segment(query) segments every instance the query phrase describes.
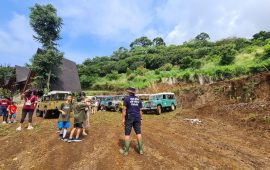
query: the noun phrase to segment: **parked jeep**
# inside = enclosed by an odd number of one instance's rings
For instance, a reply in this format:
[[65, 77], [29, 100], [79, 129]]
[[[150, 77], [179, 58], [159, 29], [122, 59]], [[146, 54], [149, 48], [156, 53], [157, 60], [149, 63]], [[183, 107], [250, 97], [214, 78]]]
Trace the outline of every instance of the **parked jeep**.
[[150, 94], [138, 94], [136, 95], [142, 102], [143, 103], [149, 101], [150, 96], [152, 95]]
[[39, 117], [47, 118], [52, 117], [57, 117], [59, 116], [59, 112], [58, 110], [60, 107], [62, 103], [64, 103], [67, 96], [68, 95], [72, 93], [69, 91], [52, 91], [47, 94], [43, 95], [43, 96], [37, 106], [36, 111], [36, 115]]
[[115, 111], [119, 112], [121, 110], [120, 106], [121, 108], [122, 103], [121, 103], [123, 100], [125, 96], [123, 95], [115, 95], [117, 96], [112, 96], [106, 103], [106, 110], [109, 111]]
[[[149, 101], [150, 94], [138, 94], [136, 95], [142, 102], [143, 103], [144, 103], [148, 101]], [[123, 103], [125, 96], [121, 99], [123, 100], [119, 102], [119, 111], [122, 112], [123, 108]]]
[[150, 95], [149, 100], [150, 101], [143, 102], [143, 106], [142, 111], [145, 113], [149, 112], [153, 112], [153, 111], [157, 113], [158, 114], [160, 114], [165, 111], [168, 110], [172, 111], [176, 109], [177, 104], [175, 94], [173, 93], [157, 93], [159, 94], [154, 94]]

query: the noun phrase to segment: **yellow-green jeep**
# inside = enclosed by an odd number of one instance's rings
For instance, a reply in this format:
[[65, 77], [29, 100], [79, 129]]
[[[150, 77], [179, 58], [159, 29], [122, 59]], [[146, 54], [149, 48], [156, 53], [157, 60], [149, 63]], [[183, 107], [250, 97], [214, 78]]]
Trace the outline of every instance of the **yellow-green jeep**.
[[68, 95], [72, 93], [69, 91], [52, 91], [47, 94], [43, 95], [43, 96], [40, 100], [37, 106], [36, 111], [36, 115], [39, 117], [47, 118], [52, 117], [57, 117], [59, 116], [59, 112], [58, 110], [60, 107], [62, 103], [64, 103]]

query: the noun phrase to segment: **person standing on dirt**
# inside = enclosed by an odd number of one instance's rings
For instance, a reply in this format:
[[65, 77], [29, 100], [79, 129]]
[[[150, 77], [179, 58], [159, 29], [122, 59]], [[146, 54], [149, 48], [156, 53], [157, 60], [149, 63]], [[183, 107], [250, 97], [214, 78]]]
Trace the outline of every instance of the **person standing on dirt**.
[[[74, 106], [74, 127], [71, 132], [70, 135], [68, 142], [78, 142], [83, 141], [78, 137], [80, 137], [80, 133], [83, 128], [83, 124], [86, 118], [85, 118], [90, 106], [91, 106], [91, 102], [88, 100], [86, 100], [85, 94], [81, 93], [79, 98], [78, 99], [78, 104], [77, 102]], [[76, 138], [74, 139], [73, 137], [75, 133], [76, 131]]]
[[23, 95], [24, 100], [24, 104], [22, 110], [22, 116], [20, 122], [20, 126], [15, 130], [20, 131], [23, 129], [21, 128], [28, 113], [28, 128], [26, 129], [31, 130], [33, 129], [32, 123], [32, 119], [34, 111], [38, 101], [36, 96], [35, 96], [31, 90], [27, 90]]
[[8, 107], [11, 103], [8, 97], [5, 96], [1, 101], [0, 99], [0, 115], [4, 116], [3, 117], [3, 122], [1, 123], [5, 124], [7, 123], [8, 117], [8, 111], [7, 109]]
[[140, 99], [135, 96], [136, 90], [136, 89], [131, 87], [127, 89], [128, 94], [129, 94], [124, 100], [122, 115], [122, 123], [125, 128], [125, 143], [123, 148], [121, 150], [120, 148], [120, 153], [126, 156], [128, 155], [130, 144], [130, 136], [132, 128], [132, 126], [137, 136], [138, 146], [138, 150], [141, 155], [144, 153], [143, 149], [143, 145], [141, 131], [142, 111], [141, 112], [142, 104], [142, 103]]
[[81, 92], [79, 95], [83, 103], [86, 103], [86, 101], [90, 102], [90, 108], [89, 106], [85, 108], [84, 116], [83, 119], [84, 117], [83, 124], [83, 130], [82, 134], [83, 136], [87, 136], [88, 134], [86, 133], [86, 129], [89, 125], [89, 120], [90, 112], [91, 104], [92, 104], [90, 100], [87, 100], [86, 95], [84, 92]]
[[61, 104], [59, 111], [60, 113], [58, 123], [58, 127], [60, 131], [59, 138], [60, 136], [60, 139], [65, 141], [67, 139], [65, 139], [67, 132], [67, 130], [70, 126], [70, 115], [73, 109], [72, 102], [73, 98], [71, 94], [67, 96], [66, 102]]
[[17, 109], [17, 105], [16, 107], [14, 100], [13, 102], [12, 100], [11, 105], [9, 105], [7, 109], [8, 109], [9, 119], [8, 117], [8, 121], [9, 125], [11, 123], [16, 123], [16, 117]]

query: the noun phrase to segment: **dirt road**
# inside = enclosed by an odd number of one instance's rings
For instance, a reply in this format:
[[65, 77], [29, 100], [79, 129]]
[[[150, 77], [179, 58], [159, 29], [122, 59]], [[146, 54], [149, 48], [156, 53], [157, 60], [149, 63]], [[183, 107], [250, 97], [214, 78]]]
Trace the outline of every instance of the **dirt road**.
[[123, 132], [121, 124], [120, 113], [106, 112], [100, 112], [95, 115], [91, 115], [91, 128], [88, 130], [89, 134], [81, 143], [66, 143], [58, 139], [56, 126], [57, 120], [53, 119], [47, 120], [40, 118], [34, 118], [35, 128], [32, 132], [25, 129], [19, 133], [15, 131], [16, 125], [0, 125], [0, 169], [103, 169], [199, 169], [270, 169], [270, 138], [269, 131], [255, 130], [248, 129], [219, 119], [204, 115], [196, 116], [203, 122], [198, 125], [194, 125], [184, 120], [186, 118], [192, 118], [196, 117], [192, 113], [188, 114], [181, 113], [179, 109], [174, 112], [159, 115], [145, 115], [143, 122], [143, 135], [145, 143], [145, 155], [141, 156], [136, 153], [135, 148], [136, 141], [134, 134], [129, 156], [125, 157], [119, 154], [119, 150], [122, 143]]

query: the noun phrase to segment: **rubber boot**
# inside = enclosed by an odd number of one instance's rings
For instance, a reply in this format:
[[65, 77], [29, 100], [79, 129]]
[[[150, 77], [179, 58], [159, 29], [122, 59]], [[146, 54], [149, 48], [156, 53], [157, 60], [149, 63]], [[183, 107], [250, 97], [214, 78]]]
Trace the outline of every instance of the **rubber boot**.
[[120, 153], [124, 155], [125, 156], [127, 156], [129, 151], [130, 143], [130, 141], [125, 141], [125, 144], [123, 148], [121, 150], [120, 148]]
[[144, 154], [143, 143], [142, 139], [138, 140], [138, 150], [140, 155], [143, 155]]

